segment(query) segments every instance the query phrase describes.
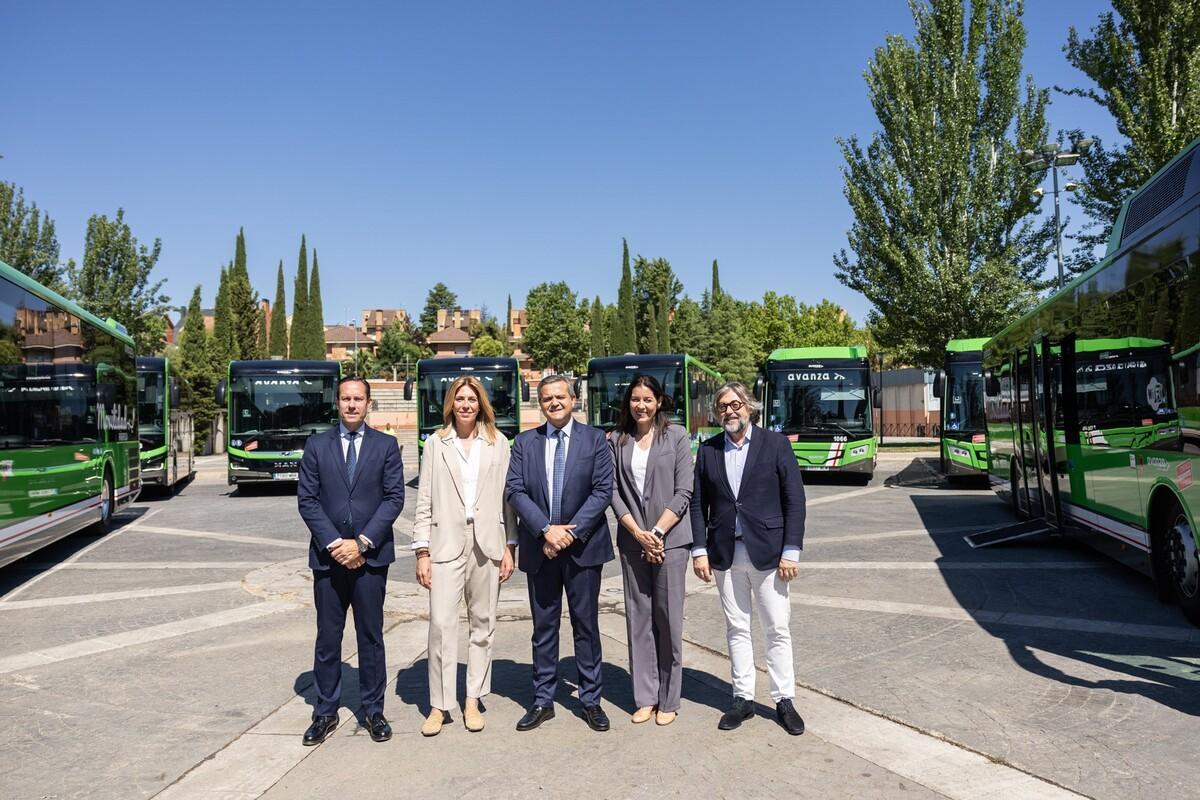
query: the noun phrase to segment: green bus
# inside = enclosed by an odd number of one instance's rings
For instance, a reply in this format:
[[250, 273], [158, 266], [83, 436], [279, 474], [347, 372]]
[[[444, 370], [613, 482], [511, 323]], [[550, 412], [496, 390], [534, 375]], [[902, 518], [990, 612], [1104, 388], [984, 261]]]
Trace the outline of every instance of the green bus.
[[986, 431], [984, 415], [984, 384], [982, 370], [982, 350], [988, 338], [950, 340], [947, 344], [944, 367], [935, 378], [933, 393], [940, 401], [940, 471], [949, 478], [986, 477], [988, 473]]
[[338, 424], [337, 385], [342, 373], [339, 362], [273, 359], [234, 361], [229, 364], [227, 379], [217, 385], [217, 404], [226, 408], [227, 478], [229, 485], [261, 482], [297, 482], [300, 462], [306, 442], [311, 435], [329, 430]]
[[1019, 515], [1039, 521], [1053, 533], [1077, 537], [1152, 577], [1163, 597], [1174, 599], [1193, 623], [1200, 624], [1200, 546], [1195, 523], [1200, 497], [1193, 470], [1200, 452], [1194, 426], [1200, 404], [1195, 391], [1200, 322], [1200, 138], [1124, 202], [1103, 260], [990, 340], [984, 349], [985, 399], [991, 481]]
[[454, 380], [463, 375], [475, 376], [487, 392], [494, 411], [498, 430], [511, 440], [520, 432], [521, 378], [518, 361], [511, 357], [447, 357], [422, 359], [417, 362], [416, 381], [418, 455], [423, 451], [423, 444], [427, 437], [444, 426], [444, 408], [445, 394]]
[[763, 427], [785, 434], [790, 441], [799, 466], [806, 471], [831, 471], [856, 475], [864, 483], [868, 483], [873, 475], [877, 458], [876, 438], [873, 429], [873, 409], [878, 407], [878, 397], [872, 384], [867, 349], [864, 345], [847, 347], [776, 348], [768, 357], [760, 372], [756, 385], [758, 397], [763, 404]]
[[672, 401], [671, 422], [687, 428], [694, 453], [700, 442], [722, 431], [714, 418], [712, 408], [717, 390], [725, 381], [719, 372], [688, 354], [625, 355], [594, 358], [588, 362], [586, 382], [588, 423], [610, 432], [617, 424], [626, 391], [634, 375], [645, 374], [655, 378]]
[[118, 508], [134, 501], [140, 489], [137, 428], [137, 390], [134, 342], [116, 321], [102, 320], [0, 261], [0, 565], [8, 564], [55, 540], [92, 525], [106, 533]]
[[180, 408], [180, 388], [178, 380], [171, 372], [169, 358], [139, 356], [136, 360], [138, 396], [138, 427], [140, 447], [140, 471], [143, 488], [153, 485], [169, 491], [178, 483], [189, 479], [194, 475], [193, 446], [193, 412]]

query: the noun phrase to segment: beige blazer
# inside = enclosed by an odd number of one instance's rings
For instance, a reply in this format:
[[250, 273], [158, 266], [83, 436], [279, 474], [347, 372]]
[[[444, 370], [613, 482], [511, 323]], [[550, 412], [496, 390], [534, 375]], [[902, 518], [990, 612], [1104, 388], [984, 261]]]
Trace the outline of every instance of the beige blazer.
[[[445, 435], [433, 434], [426, 440], [421, 461], [413, 540], [429, 540], [431, 560], [438, 563], [456, 560], [472, 545], [472, 531], [467, 527], [459, 456], [451, 439], [455, 434], [451, 429]], [[496, 442], [491, 444], [484, 438], [478, 438], [472, 447], [481, 447], [474, 514], [474, 538], [484, 555], [494, 561], [500, 560], [509, 537], [517, 535], [515, 514], [503, 497], [510, 456], [510, 443], [503, 434], [497, 433]]]

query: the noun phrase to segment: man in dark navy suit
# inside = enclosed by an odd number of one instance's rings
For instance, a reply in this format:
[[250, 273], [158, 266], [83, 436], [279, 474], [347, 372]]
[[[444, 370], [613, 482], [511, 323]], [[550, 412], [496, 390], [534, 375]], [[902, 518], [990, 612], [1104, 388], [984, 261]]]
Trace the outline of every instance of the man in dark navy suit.
[[804, 722], [793, 706], [795, 687], [793, 654], [790, 630], [789, 582], [797, 576], [805, 524], [805, 495], [800, 471], [787, 437], [752, 424], [751, 415], [762, 409], [743, 384], [731, 381], [718, 389], [714, 409], [724, 432], [703, 442], [697, 451], [690, 511], [694, 541], [692, 549], [694, 572], [707, 583], [715, 576], [726, 622], [734, 698], [731, 706], [718, 723], [721, 730], [732, 730], [752, 716], [756, 674], [751, 637], [751, 615], [756, 609], [765, 640], [764, 647], [770, 691], [780, 725], [791, 735], [803, 734]]
[[388, 567], [395, 559], [392, 527], [404, 505], [404, 483], [401, 457], [394, 438], [364, 425], [371, 387], [361, 376], [341, 378], [338, 387], [339, 426], [309, 439], [299, 468], [298, 509], [310, 531], [309, 566], [313, 571], [314, 595], [317, 617], [314, 675], [317, 698], [312, 724], [304, 734], [304, 745], [319, 745], [337, 726], [341, 687], [341, 645], [347, 609], [353, 608], [358, 649], [360, 697], [370, 736], [377, 742], [391, 738], [391, 729], [382, 711], [387, 678], [383, 638], [383, 610]]
[[597, 614], [602, 565], [615, 557], [606, 516], [612, 492], [613, 470], [611, 455], [603, 431], [572, 420], [576, 393], [570, 379], [555, 375], [543, 378], [538, 385], [539, 404], [547, 422], [514, 438], [505, 495], [519, 517], [518, 567], [526, 573], [534, 628], [532, 637], [534, 698], [532, 706], [516, 726], [519, 731], [532, 730], [555, 715], [553, 704], [557, 685], [562, 597], [565, 589], [574, 639], [574, 652], [579, 675], [579, 697], [587, 724], [596, 731], [609, 730], [609, 720], [600, 705], [602, 653]]

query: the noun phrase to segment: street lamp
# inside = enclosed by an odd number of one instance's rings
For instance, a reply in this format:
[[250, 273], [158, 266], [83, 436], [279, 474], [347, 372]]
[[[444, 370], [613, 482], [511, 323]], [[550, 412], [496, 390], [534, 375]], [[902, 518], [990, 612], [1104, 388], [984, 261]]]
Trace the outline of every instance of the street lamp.
[[[1074, 165], [1084, 153], [1088, 151], [1094, 142], [1092, 138], [1074, 138], [1069, 149], [1063, 149], [1056, 143], [1047, 143], [1038, 151], [1027, 149], [1022, 152], [1025, 167], [1031, 171], [1040, 172], [1051, 171], [1053, 176], [1053, 189], [1050, 193], [1054, 196], [1056, 247], [1058, 270], [1058, 289], [1064, 286], [1064, 265], [1062, 251], [1062, 232], [1059, 196], [1061, 192], [1072, 192], [1079, 188], [1079, 183], [1067, 182], [1060, 190], [1058, 175], [1058, 168]], [[1048, 192], [1040, 185], [1033, 193], [1039, 200]]]

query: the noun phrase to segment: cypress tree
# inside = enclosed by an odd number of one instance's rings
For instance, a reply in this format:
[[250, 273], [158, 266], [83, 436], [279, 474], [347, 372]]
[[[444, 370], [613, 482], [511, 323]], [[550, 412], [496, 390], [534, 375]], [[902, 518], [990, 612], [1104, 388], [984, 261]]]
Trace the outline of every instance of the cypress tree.
[[308, 343], [310, 358], [318, 360], [324, 359], [326, 350], [325, 331], [325, 326], [323, 318], [323, 305], [321, 293], [317, 252], [314, 248], [310, 288], [308, 295], [307, 322], [309, 326], [309, 336]]
[[220, 276], [214, 311], [214, 324], [212, 336], [212, 354], [217, 371], [223, 371], [229, 362], [240, 358], [237, 339], [234, 334], [234, 321], [230, 302], [229, 275], [232, 269], [232, 263], [226, 268], [222, 268]]
[[608, 342], [605, 321], [605, 308], [597, 294], [590, 308], [589, 324], [591, 341], [591, 357], [599, 357], [608, 355]]
[[181, 334], [177, 358], [177, 372], [183, 383], [183, 407], [194, 411], [195, 451], [202, 452], [216, 408], [213, 390], [218, 379], [216, 366], [213, 362], [212, 341], [205, 327], [201, 302], [201, 287], [196, 285], [188, 309]]
[[265, 350], [259, 350], [259, 304], [257, 294], [252, 288], [248, 274], [244, 231], [239, 229], [235, 246], [235, 258], [227, 279], [234, 338], [237, 342], [240, 357], [246, 359], [258, 358], [265, 355]]
[[293, 295], [293, 312], [290, 331], [290, 344], [289, 349], [290, 357], [294, 359], [305, 359], [309, 358], [305, 339], [307, 331], [307, 297], [309, 281], [307, 265], [307, 257], [306, 238], [302, 235]]
[[260, 306], [257, 314], [259, 323], [258, 340], [258, 353], [260, 358], [265, 358], [269, 352], [269, 335], [266, 311]]
[[615, 354], [622, 354], [637, 351], [636, 314], [633, 298], [633, 286], [627, 241], [623, 238], [623, 257], [622, 276], [619, 287], [617, 306], [618, 310], [616, 327], [610, 338], [613, 344]]
[[660, 298], [660, 303], [656, 314], [658, 327], [657, 334], [657, 343], [659, 348], [659, 352], [666, 353], [672, 352], [671, 348], [670, 325], [670, 311], [666, 294], [663, 294]]
[[288, 347], [287, 313], [283, 264], [280, 259], [277, 275], [277, 284], [270, 322], [269, 355], [287, 357]]
[[661, 352], [659, 347], [658, 338], [658, 327], [655, 308], [652, 305], [648, 310], [646, 344], [646, 352], [651, 354]]
[[512, 330], [511, 326], [512, 316], [512, 305], [511, 292], [507, 296], [507, 310], [504, 327], [506, 336], [507, 338], [512, 336]]
[[714, 259], [712, 266], [711, 295], [715, 298], [721, 291], [719, 279], [719, 269], [717, 259]]

